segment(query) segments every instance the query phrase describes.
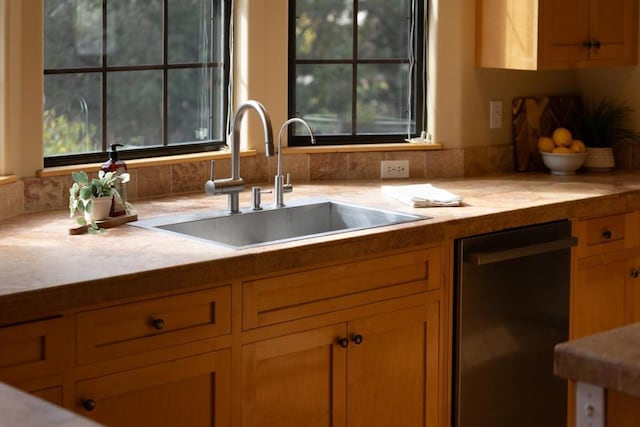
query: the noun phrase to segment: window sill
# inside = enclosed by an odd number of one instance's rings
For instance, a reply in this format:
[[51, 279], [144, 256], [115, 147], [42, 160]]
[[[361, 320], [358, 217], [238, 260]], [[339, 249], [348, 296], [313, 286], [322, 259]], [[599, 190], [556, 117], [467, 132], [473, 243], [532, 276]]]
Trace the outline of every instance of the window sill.
[[5, 185], [7, 185], [18, 181], [18, 180], [17, 176], [13, 175], [8, 175], [6, 176], [0, 176], [0, 186]]
[[406, 151], [421, 151], [440, 150], [443, 148], [442, 144], [412, 143], [400, 144], [395, 143], [391, 144], [363, 144], [341, 145], [313, 146], [297, 147], [283, 147], [283, 154], [308, 154], [331, 153], [368, 152], [383, 152]]
[[[226, 159], [231, 157], [230, 150], [223, 150], [214, 152], [180, 155], [130, 160], [126, 160], [127, 169], [134, 169], [154, 166], [178, 164], [214, 160]], [[38, 170], [36, 174], [39, 177], [48, 177], [68, 175], [75, 171], [95, 172], [99, 170], [102, 163], [92, 163], [88, 164], [83, 164], [55, 167]], [[241, 157], [249, 157], [257, 155], [256, 150], [245, 150], [241, 152]]]

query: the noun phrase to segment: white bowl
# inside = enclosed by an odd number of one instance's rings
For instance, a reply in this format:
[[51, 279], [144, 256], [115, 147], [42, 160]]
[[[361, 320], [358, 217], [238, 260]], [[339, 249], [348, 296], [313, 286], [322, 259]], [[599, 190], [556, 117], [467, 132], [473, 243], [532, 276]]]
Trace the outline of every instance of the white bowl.
[[586, 157], [586, 153], [560, 153], [540, 152], [545, 165], [551, 172], [551, 174], [558, 175], [573, 175], [583, 164]]

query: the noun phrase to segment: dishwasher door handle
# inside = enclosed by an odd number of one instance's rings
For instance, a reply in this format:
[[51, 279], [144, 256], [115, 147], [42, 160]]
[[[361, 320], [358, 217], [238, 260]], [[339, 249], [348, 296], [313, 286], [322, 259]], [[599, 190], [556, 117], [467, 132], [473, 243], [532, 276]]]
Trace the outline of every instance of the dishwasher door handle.
[[485, 265], [508, 260], [545, 253], [569, 248], [577, 245], [578, 241], [576, 237], [570, 236], [563, 238], [504, 250], [485, 252], [467, 252], [464, 256], [464, 262], [470, 263], [476, 265]]

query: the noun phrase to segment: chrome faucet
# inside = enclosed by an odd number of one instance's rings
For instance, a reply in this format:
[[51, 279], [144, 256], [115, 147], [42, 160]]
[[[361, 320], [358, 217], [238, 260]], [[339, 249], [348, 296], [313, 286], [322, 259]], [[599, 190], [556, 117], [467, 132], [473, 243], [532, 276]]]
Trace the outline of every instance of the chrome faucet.
[[276, 207], [284, 207], [284, 193], [292, 192], [293, 188], [290, 182], [290, 176], [288, 173], [286, 182], [285, 184], [281, 169], [282, 149], [282, 136], [283, 132], [290, 124], [295, 122], [303, 124], [307, 129], [310, 135], [312, 144], [316, 143], [314, 135], [308, 123], [302, 119], [298, 118], [291, 118], [284, 122], [279, 131], [278, 140], [277, 165], [277, 173], [275, 177], [275, 182], [274, 186], [275, 194], [275, 203]]
[[228, 194], [229, 206], [229, 212], [233, 214], [240, 213], [239, 204], [239, 193], [243, 191], [244, 187], [244, 182], [240, 175], [240, 132], [241, 122], [244, 115], [249, 109], [254, 109], [258, 114], [263, 126], [265, 141], [265, 153], [267, 157], [274, 156], [273, 134], [270, 117], [262, 104], [253, 100], [248, 100], [241, 104], [238, 108], [233, 119], [233, 132], [230, 138], [231, 156], [231, 177], [217, 180], [214, 177], [214, 164], [212, 161], [211, 174], [211, 179], [205, 183], [205, 189], [206, 193], [211, 195]]

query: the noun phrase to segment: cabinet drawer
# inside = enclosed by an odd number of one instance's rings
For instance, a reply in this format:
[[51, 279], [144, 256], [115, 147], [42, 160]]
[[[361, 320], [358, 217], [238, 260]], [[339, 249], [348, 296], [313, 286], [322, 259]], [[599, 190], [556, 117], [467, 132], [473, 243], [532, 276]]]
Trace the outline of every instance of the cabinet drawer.
[[230, 333], [230, 286], [142, 301], [77, 314], [77, 341], [78, 363], [85, 364], [114, 358], [222, 335]]
[[0, 328], [0, 380], [15, 385], [27, 381], [61, 373], [66, 368], [66, 363], [70, 358], [71, 338], [72, 330], [68, 318], [58, 318], [48, 320], [32, 322], [19, 325]]
[[633, 228], [635, 225], [633, 214], [617, 214], [608, 216], [577, 221], [575, 225], [575, 232], [579, 239], [577, 251], [580, 257], [595, 255], [629, 248], [633, 246]]
[[342, 309], [432, 290], [440, 287], [440, 248], [427, 249], [349, 262], [343, 264], [247, 281], [243, 283], [243, 328], [248, 329], [268, 325]]

